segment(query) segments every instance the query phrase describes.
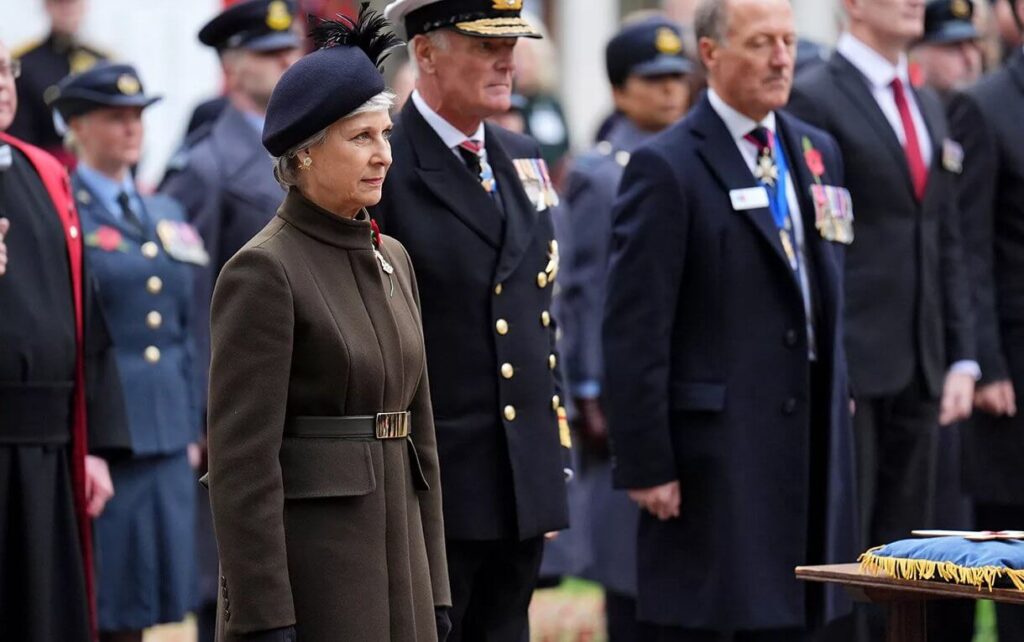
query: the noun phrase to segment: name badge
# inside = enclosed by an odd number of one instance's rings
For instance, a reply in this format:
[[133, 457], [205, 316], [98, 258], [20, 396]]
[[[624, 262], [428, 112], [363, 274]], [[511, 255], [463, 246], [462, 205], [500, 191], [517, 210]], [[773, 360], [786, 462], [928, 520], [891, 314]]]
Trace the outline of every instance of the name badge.
[[157, 225], [157, 234], [167, 254], [174, 259], [183, 262], [201, 266], [209, 264], [209, 256], [206, 251], [202, 239], [193, 227], [187, 223], [167, 220], [161, 220]]
[[736, 211], [744, 211], [754, 209], [769, 207], [770, 203], [768, 193], [765, 187], [752, 187], [754, 188], [737, 189], [731, 190], [729, 194], [733, 209]]
[[962, 145], [955, 141], [950, 139], [944, 139], [942, 149], [942, 161], [944, 169], [952, 173], [961, 174], [963, 170], [964, 152]]
[[823, 239], [848, 245], [854, 241], [854, 232], [853, 225], [854, 219], [852, 199], [848, 190], [841, 187], [815, 184], [810, 186], [812, 201], [814, 205], [816, 228]]

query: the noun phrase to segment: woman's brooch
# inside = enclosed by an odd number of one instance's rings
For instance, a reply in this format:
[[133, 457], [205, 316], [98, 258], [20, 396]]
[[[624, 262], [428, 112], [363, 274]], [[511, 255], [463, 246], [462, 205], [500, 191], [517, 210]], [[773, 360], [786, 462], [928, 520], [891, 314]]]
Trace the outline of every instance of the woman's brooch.
[[394, 296], [394, 282], [393, 278], [394, 268], [387, 260], [380, 250], [382, 243], [379, 227], [375, 220], [371, 219], [370, 221], [372, 232], [373, 251], [376, 258], [380, 265], [382, 270], [388, 277], [390, 285], [390, 296]]

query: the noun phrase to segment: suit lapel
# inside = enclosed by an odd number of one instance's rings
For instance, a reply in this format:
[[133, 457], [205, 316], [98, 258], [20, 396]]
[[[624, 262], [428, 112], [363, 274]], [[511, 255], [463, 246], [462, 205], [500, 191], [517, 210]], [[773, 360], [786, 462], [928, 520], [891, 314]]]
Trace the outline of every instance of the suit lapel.
[[428, 124], [410, 100], [401, 113], [401, 124], [406, 131], [410, 143], [416, 154], [416, 172], [424, 184], [452, 215], [476, 233], [486, 242], [496, 248], [501, 246], [503, 233], [501, 216], [491, 198], [477, 181]]
[[836, 52], [829, 61], [829, 65], [841, 89], [855, 104], [860, 112], [867, 117], [880, 140], [892, 156], [904, 177], [903, 183], [909, 192], [914, 192], [906, 154], [895, 132], [871, 93], [868, 81], [855, 66], [840, 54]]
[[495, 278], [499, 282], [504, 281], [514, 270], [520, 262], [532, 236], [533, 227], [537, 219], [537, 210], [525, 192], [518, 174], [508, 153], [499, 140], [494, 127], [486, 126], [486, 143], [488, 160], [495, 174], [505, 210], [505, 234]]
[[943, 146], [945, 141], [937, 127], [937, 123], [941, 122], [945, 115], [942, 110], [942, 106], [935, 101], [925, 99], [917, 89], [911, 88], [912, 92], [920, 110], [931, 142], [932, 152], [931, 162], [928, 171], [928, 180], [922, 201], [927, 200], [928, 194], [936, 183], [935, 174], [942, 170], [942, 156]]
[[[750, 171], [723, 121], [716, 114], [706, 96], [694, 109], [691, 119], [693, 132], [704, 141], [698, 148], [698, 153], [727, 192], [741, 189], [758, 188], [759, 184]], [[763, 207], [732, 213], [748, 220], [770, 246], [787, 271], [792, 275], [792, 270], [781, 243], [778, 229], [769, 208]]]

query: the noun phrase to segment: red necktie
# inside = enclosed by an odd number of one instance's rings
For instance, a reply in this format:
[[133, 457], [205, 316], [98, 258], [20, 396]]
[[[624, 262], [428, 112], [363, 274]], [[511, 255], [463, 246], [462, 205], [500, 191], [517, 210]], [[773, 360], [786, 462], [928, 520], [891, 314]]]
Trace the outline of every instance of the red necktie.
[[920, 144], [902, 81], [897, 76], [891, 84], [895, 101], [905, 134], [905, 142], [904, 149], [914, 190], [915, 195], [919, 201], [923, 199], [928, 179], [928, 171], [922, 156]]

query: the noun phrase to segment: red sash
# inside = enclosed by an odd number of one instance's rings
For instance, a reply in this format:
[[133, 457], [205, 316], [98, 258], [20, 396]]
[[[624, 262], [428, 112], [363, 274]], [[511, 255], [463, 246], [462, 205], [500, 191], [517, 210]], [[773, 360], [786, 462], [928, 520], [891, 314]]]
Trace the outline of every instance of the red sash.
[[71, 460], [74, 500], [82, 553], [92, 636], [95, 640], [96, 616], [91, 537], [91, 521], [86, 512], [85, 483], [85, 460], [87, 452], [87, 424], [85, 394], [83, 296], [84, 289], [82, 263], [83, 259], [82, 232], [67, 173], [64, 167], [52, 156], [38, 148], [0, 132], [0, 141], [5, 142], [21, 151], [31, 162], [43, 183], [61, 219], [65, 233], [72, 282], [77, 346], [73, 403], [72, 444]]

